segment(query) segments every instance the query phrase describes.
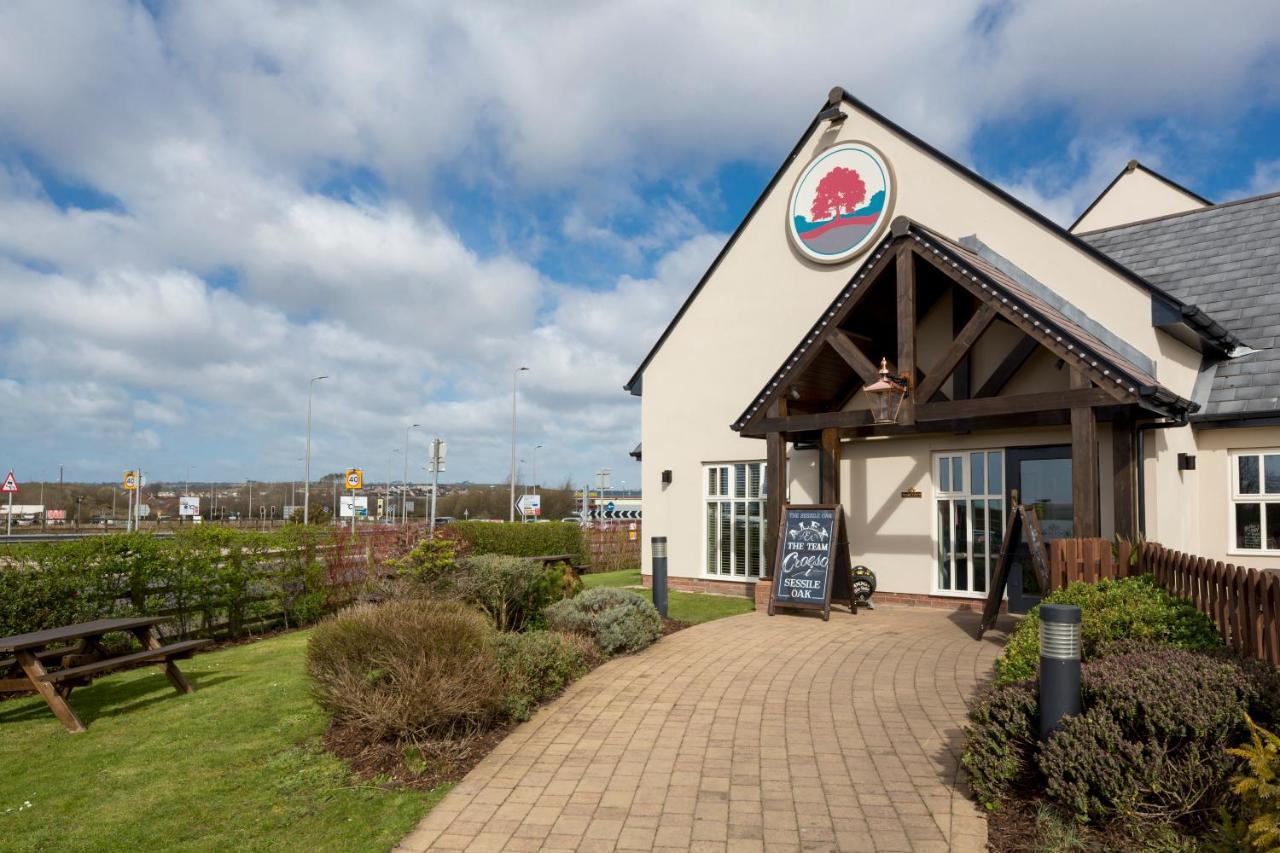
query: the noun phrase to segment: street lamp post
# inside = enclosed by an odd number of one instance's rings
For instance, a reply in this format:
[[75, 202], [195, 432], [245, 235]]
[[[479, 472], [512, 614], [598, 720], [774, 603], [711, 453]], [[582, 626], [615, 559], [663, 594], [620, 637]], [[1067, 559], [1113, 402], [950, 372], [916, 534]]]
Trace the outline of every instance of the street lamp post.
[[537, 494], [537, 451], [543, 447], [543, 445], [537, 444], [533, 450], [531, 472], [531, 488], [533, 494]]
[[312, 391], [315, 382], [329, 378], [325, 375], [311, 378], [308, 385], [308, 398], [306, 428], [306, 447], [304, 469], [305, 484], [304, 489], [304, 526], [309, 523], [309, 502], [311, 426], [312, 404]]
[[527, 371], [529, 367], [522, 366], [513, 371], [512, 394], [512, 422], [510, 488], [509, 521], [514, 523], [516, 507], [516, 486], [517, 472], [516, 468], [517, 462], [516, 456], [517, 436], [516, 416], [517, 396], [517, 380], [519, 372]]
[[407, 476], [409, 456], [409, 436], [410, 430], [422, 426], [416, 423], [406, 427], [405, 439], [404, 458], [404, 467], [401, 490], [400, 524], [404, 525], [407, 521], [406, 509], [407, 503]]

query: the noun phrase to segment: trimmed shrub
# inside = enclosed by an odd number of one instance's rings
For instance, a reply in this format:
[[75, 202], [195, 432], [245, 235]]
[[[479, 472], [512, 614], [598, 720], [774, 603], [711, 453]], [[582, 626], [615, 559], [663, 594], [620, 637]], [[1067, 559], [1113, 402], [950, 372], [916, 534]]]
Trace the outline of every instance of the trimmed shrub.
[[1167, 647], [1104, 658], [1084, 666], [1082, 688], [1085, 713], [1069, 720], [1043, 747], [1038, 758], [1048, 794], [1082, 820], [1102, 821], [1116, 816], [1179, 819], [1214, 807], [1222, 798], [1232, 761], [1225, 751], [1239, 732], [1249, 686], [1235, 665], [1206, 655]]
[[454, 571], [457, 565], [457, 544], [449, 539], [437, 538], [420, 540], [415, 547], [402, 557], [388, 562], [398, 575], [411, 581], [429, 586], [438, 584], [444, 576]]
[[662, 627], [661, 618], [651, 603], [642, 596], [630, 591], [615, 588], [602, 587], [587, 590], [576, 596], [553, 605], [546, 610], [547, 623], [554, 629], [591, 637], [607, 656], [636, 652], [652, 644], [661, 636]]
[[1037, 745], [1038, 717], [1038, 689], [1034, 680], [1004, 685], [991, 685], [980, 694], [970, 709], [965, 730], [966, 742], [961, 760], [968, 772], [971, 786], [980, 804], [989, 809], [997, 808], [1000, 800], [1012, 789], [1030, 781], [1035, 771], [1034, 754]]
[[462, 521], [445, 525], [449, 536], [467, 543], [463, 550], [475, 555], [496, 554], [511, 556], [534, 557], [568, 554], [575, 565], [586, 564], [587, 553], [582, 529], [579, 524], [566, 522], [518, 523], [497, 523], [473, 521]]
[[[1196, 611], [1193, 603], [1164, 591], [1150, 575], [1094, 583], [1076, 582], [1045, 597], [1044, 603], [1079, 605], [1082, 611], [1082, 659], [1088, 661], [1106, 654], [1110, 645], [1122, 640], [1134, 640], [1192, 650], [1210, 650], [1222, 648], [1222, 641], [1209, 617]], [[997, 663], [997, 680], [1001, 683], [1010, 683], [1036, 677], [1039, 657], [1039, 606], [1032, 609], [1013, 632]]]
[[1230, 753], [1245, 761], [1245, 768], [1233, 780], [1233, 791], [1240, 801], [1245, 838], [1252, 849], [1259, 852], [1280, 850], [1280, 736], [1259, 726], [1251, 719], [1246, 719], [1250, 732], [1250, 741], [1241, 747], [1231, 749]]
[[1254, 659], [1239, 659], [1232, 657], [1231, 661], [1238, 665], [1247, 685], [1247, 701], [1251, 718], [1261, 726], [1274, 728], [1280, 725], [1280, 668], [1272, 664]]
[[563, 598], [566, 591], [563, 569], [558, 565], [547, 567], [539, 561], [516, 557], [490, 554], [462, 558], [453, 572], [441, 573], [432, 588], [440, 593], [457, 597], [478, 607], [490, 617], [499, 631], [518, 631], [540, 626], [543, 622], [543, 610], [550, 604]]
[[498, 636], [496, 650], [499, 669], [506, 694], [505, 711], [518, 722], [528, 719], [534, 707], [559, 693], [571, 682], [587, 672], [592, 662], [594, 647], [582, 637], [543, 630], [521, 633], [503, 633]]
[[307, 645], [307, 663], [320, 704], [339, 722], [370, 740], [413, 741], [420, 739], [461, 735], [484, 729], [501, 712], [506, 696], [496, 654], [494, 629], [487, 619], [459, 602], [398, 599], [378, 605], [363, 605], [317, 625]]
[[115, 534], [68, 542], [42, 543], [0, 548], [0, 636], [116, 616], [171, 614], [174, 629], [181, 635], [214, 628], [237, 637], [267, 619], [293, 624], [310, 621], [335, 604], [321, 564], [316, 560], [316, 544], [330, 541], [324, 531], [261, 533], [212, 527], [185, 529], [168, 540], [141, 533]]

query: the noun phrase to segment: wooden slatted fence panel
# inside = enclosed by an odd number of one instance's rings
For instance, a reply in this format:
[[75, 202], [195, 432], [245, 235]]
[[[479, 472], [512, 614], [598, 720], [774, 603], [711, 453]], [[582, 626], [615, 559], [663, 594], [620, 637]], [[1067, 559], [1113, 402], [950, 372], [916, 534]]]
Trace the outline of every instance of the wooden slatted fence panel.
[[[1155, 543], [1143, 543], [1139, 546], [1137, 570], [1150, 573], [1163, 588], [1192, 602], [1197, 610], [1212, 619], [1227, 646], [1241, 656], [1251, 657], [1280, 665], [1280, 572], [1235, 566], [1172, 550]], [[1053, 554], [1062, 553], [1062, 560], [1069, 560], [1073, 551], [1071, 546], [1054, 544]]]

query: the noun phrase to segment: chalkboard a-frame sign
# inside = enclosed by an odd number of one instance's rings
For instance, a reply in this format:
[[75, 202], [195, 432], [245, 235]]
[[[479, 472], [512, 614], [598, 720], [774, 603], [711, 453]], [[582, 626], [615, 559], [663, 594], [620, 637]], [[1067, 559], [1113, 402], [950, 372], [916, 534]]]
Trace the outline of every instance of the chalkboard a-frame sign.
[[977, 633], [978, 640], [995, 624], [1013, 565], [1014, 554], [1020, 541], [1026, 543], [1029, 559], [1042, 589], [1047, 594], [1050, 584], [1049, 569], [1046, 560], [1046, 544], [1035, 507], [1030, 505], [1022, 505], [1013, 508], [1009, 518], [1001, 548], [990, 583], [990, 587]]
[[773, 585], [768, 614], [774, 615], [776, 608], [822, 609], [824, 620], [828, 619], [833, 586], [840, 572], [845, 573], [843, 588], [850, 594], [850, 609], [857, 612], [852, 599], [848, 545], [843, 526], [843, 515], [839, 505], [784, 505], [782, 509], [777, 551], [773, 571]]

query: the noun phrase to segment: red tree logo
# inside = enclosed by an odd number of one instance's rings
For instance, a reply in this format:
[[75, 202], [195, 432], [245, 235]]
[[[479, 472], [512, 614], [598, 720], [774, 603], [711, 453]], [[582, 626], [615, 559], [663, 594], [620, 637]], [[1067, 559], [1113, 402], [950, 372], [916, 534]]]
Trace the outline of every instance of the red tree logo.
[[866, 187], [856, 170], [844, 167], [835, 167], [822, 178], [817, 187], [811, 213], [810, 221], [814, 222], [831, 219], [851, 212], [866, 199]]

